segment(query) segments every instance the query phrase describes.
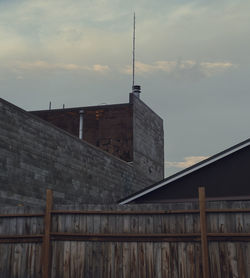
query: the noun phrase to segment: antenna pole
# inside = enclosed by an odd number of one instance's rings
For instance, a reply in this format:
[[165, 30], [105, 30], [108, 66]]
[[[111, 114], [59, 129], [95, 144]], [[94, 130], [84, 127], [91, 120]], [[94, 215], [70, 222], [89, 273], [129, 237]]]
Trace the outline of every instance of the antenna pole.
[[135, 14], [134, 12], [133, 23], [133, 64], [132, 68], [133, 66], [132, 70], [133, 74], [132, 72], [132, 90], [134, 86], [135, 69]]

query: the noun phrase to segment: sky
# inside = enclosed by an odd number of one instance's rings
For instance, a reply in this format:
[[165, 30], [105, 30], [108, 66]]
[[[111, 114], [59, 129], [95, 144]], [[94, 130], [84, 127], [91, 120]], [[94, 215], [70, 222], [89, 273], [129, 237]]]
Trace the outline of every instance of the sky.
[[165, 137], [165, 176], [168, 176], [250, 137], [250, 55], [249, 0], [160, 0], [156, 1], [148, 0], [129, 1], [112, 0], [0, 0], [0, 97], [26, 110], [48, 109], [50, 100], [53, 108], [71, 107], [119, 103], [127, 103], [131, 89], [131, 82], [133, 13], [136, 12], [136, 52], [135, 83], [142, 86], [141, 99], [163, 118]]

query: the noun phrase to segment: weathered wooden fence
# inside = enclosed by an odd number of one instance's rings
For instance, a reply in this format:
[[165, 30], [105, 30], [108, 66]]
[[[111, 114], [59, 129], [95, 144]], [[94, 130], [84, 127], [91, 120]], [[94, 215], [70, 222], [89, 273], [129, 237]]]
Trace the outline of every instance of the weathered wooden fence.
[[117, 205], [110, 206], [100, 205], [78, 206], [65, 209], [53, 209], [52, 201], [52, 192], [47, 190], [46, 211], [30, 208], [12, 208], [7, 211], [2, 209], [0, 216], [0, 278], [34, 278], [105, 277], [140, 277], [198, 277], [227, 277], [250, 278], [250, 201], [222, 202], [205, 202], [205, 195], [204, 188], [199, 188], [199, 202], [194, 203], [151, 205], [129, 205], [125, 207]]

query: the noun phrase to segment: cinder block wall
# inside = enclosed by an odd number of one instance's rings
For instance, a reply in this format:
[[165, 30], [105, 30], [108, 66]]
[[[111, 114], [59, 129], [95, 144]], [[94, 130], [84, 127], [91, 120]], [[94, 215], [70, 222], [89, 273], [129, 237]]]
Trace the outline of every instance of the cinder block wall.
[[146, 177], [151, 180], [151, 184], [164, 179], [164, 139], [163, 120], [149, 107], [141, 100], [132, 94], [130, 94], [130, 102], [133, 106], [133, 155], [134, 167], [141, 173]]
[[0, 198], [1, 204], [11, 203], [30, 204], [38, 204], [44, 195], [46, 187], [54, 190], [55, 194], [55, 201], [58, 203], [112, 203], [150, 184], [151, 180], [138, 172], [134, 167], [123, 161], [87, 143], [52, 125], [1, 99], [0, 100]]

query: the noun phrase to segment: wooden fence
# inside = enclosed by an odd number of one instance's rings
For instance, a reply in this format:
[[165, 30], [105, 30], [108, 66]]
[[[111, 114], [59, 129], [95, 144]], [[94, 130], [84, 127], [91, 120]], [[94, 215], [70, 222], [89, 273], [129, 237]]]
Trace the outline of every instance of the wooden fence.
[[108, 210], [108, 206], [95, 206], [95, 209], [73, 210], [53, 209], [53, 199], [51, 190], [47, 190], [46, 208], [45, 212], [26, 209], [21, 213], [19, 208], [12, 210], [13, 213], [0, 213], [0, 278], [34, 278], [105, 277], [125, 278], [164, 277], [200, 277], [221, 277], [234, 277], [245, 278], [250, 277], [250, 209], [249, 202], [234, 202], [230, 204], [231, 208], [222, 206], [223, 202], [217, 202], [221, 208], [206, 208], [205, 192], [203, 188], [199, 188], [199, 206], [182, 209], [168, 209], [163, 205], [133, 205], [124, 207], [117, 205]]

